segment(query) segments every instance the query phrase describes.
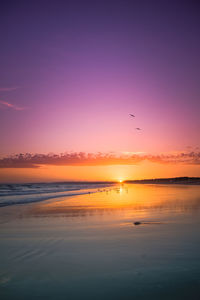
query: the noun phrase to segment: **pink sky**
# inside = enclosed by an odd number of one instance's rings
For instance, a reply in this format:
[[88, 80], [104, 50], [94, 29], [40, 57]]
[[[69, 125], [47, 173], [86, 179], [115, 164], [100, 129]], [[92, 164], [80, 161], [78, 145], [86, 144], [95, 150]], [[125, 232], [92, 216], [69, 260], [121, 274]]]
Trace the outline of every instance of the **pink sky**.
[[[64, 1], [58, 10], [57, 4], [48, 7], [48, 13], [42, 3], [39, 10], [36, 4], [17, 6], [10, 9], [9, 5], [4, 9], [3, 16], [0, 21], [3, 43], [1, 50], [0, 91], [0, 135], [1, 139], [0, 154], [1, 158], [20, 153], [40, 154], [73, 152], [100, 153], [114, 152], [117, 156], [125, 152], [140, 152], [146, 155], [158, 155], [162, 153], [191, 152], [199, 153], [200, 103], [199, 60], [200, 42], [198, 9], [183, 3], [181, 11], [175, 2], [155, 5], [148, 2], [144, 4], [132, 3], [125, 5], [121, 2], [92, 4], [79, 2], [66, 5]], [[187, 174], [200, 175], [198, 168], [188, 164]], [[148, 173], [141, 167], [145, 178]], [[129, 113], [135, 114], [135, 118], [130, 118]], [[63, 179], [70, 178], [70, 174], [66, 174]], [[140, 127], [142, 131], [137, 131], [135, 127]], [[88, 170], [88, 179], [92, 173]], [[152, 170], [152, 176], [158, 174]], [[143, 176], [138, 170], [137, 176]], [[174, 166], [170, 167], [172, 174]], [[77, 175], [78, 180], [83, 175]], [[104, 177], [108, 176], [105, 170]]]

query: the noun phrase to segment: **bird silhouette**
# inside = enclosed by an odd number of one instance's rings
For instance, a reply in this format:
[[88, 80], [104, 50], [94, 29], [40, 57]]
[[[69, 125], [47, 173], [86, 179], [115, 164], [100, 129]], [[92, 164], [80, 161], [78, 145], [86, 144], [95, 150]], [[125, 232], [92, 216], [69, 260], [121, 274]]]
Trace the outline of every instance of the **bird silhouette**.
[[134, 117], [136, 116], [132, 114], [128, 114], [132, 117]]
[[143, 130], [141, 128], [137, 127], [138, 128], [134, 128], [139, 131], [139, 130]]

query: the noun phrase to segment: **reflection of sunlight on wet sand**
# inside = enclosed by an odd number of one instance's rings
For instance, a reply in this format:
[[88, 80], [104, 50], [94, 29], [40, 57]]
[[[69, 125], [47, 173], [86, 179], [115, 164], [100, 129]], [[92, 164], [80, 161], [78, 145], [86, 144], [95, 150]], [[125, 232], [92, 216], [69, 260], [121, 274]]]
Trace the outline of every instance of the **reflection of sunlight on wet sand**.
[[[58, 198], [36, 203], [24, 205], [15, 205], [1, 209], [1, 215], [5, 216], [6, 221], [1, 224], [1, 243], [0, 252], [1, 264], [0, 281], [1, 291], [4, 287], [9, 291], [15, 290], [17, 286], [20, 296], [22, 289], [31, 291], [35, 297], [35, 288], [40, 286], [46, 291], [52, 288], [47, 296], [41, 298], [47, 299], [55, 288], [54, 282], [63, 282], [63, 287], [58, 286], [52, 299], [58, 298], [57, 291], [66, 288], [64, 296], [68, 295], [69, 289], [72, 285], [72, 299], [77, 286], [87, 286], [89, 292], [92, 288], [101, 290], [103, 285], [106, 291], [108, 284], [112, 289], [116, 289], [118, 285], [125, 291], [118, 299], [123, 299], [129, 288], [131, 300], [137, 286], [139, 290], [149, 287], [156, 290], [155, 297], [149, 297], [149, 299], [163, 299], [165, 292], [162, 297], [157, 297], [158, 284], [163, 285], [167, 282], [165, 291], [166, 293], [176, 278], [180, 279], [180, 290], [186, 281], [195, 280], [199, 275], [199, 263], [200, 243], [199, 232], [200, 220], [199, 216], [200, 200], [200, 186], [165, 186], [129, 185], [126, 184], [94, 194]], [[106, 295], [106, 299], [116, 299], [116, 293], [113, 298], [108, 294], [101, 294], [100, 300]], [[81, 299], [81, 294], [90, 295], [83, 290], [75, 299]], [[149, 288], [143, 299], [148, 299], [150, 291]], [[14, 292], [9, 299], [15, 299]], [[127, 286], [122, 286], [123, 282], [128, 282]], [[96, 299], [96, 295], [92, 296], [88, 299]], [[99, 286], [95, 285], [94, 277]], [[197, 282], [197, 292], [199, 287], [199, 282]], [[25, 295], [24, 299], [31, 298]], [[141, 225], [135, 227], [136, 223]], [[173, 297], [167, 299], [178, 299]], [[7, 219], [10, 213], [10, 220]], [[141, 294], [137, 294], [139, 299]]]
[[200, 199], [199, 197], [200, 187], [196, 186], [179, 186], [143, 185], [120, 184], [119, 186], [112, 188], [93, 194], [62, 198], [39, 203], [33, 205], [30, 213], [36, 215], [44, 215], [48, 216], [53, 215], [69, 217], [103, 215], [109, 215], [110, 218], [117, 218], [120, 214], [120, 219], [127, 219], [137, 217], [144, 219], [150, 218], [156, 213], [158, 217], [162, 211], [162, 215], [172, 213], [179, 214], [188, 210], [195, 210], [200, 208]]

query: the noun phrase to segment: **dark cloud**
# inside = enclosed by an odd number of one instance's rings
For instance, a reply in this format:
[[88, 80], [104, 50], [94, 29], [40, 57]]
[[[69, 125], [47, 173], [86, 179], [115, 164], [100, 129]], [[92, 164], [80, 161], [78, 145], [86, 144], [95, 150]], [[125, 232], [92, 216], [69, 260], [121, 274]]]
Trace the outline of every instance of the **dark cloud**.
[[77, 152], [71, 153], [59, 154], [19, 154], [7, 157], [1, 158], [0, 161], [0, 168], [37, 168], [43, 165], [66, 166], [92, 166], [115, 165], [132, 165], [137, 164], [145, 160], [155, 163], [170, 164], [192, 164], [196, 165], [200, 164], [200, 152], [182, 152], [174, 154], [168, 154], [152, 155], [148, 154], [144, 155], [137, 154], [129, 155], [119, 155], [111, 153], [99, 153], [95, 154], [93, 153]]

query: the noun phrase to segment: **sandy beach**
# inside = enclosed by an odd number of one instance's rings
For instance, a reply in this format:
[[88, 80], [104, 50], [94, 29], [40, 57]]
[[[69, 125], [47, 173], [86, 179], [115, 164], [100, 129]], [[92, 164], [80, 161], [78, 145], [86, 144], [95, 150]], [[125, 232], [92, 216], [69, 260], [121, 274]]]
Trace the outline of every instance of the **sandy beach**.
[[[200, 239], [199, 235], [200, 217], [200, 186], [140, 185], [125, 184], [92, 194], [57, 198], [35, 203], [8, 206], [0, 208], [1, 221], [0, 228], [0, 293], [2, 299], [137, 299], [189, 299], [194, 299], [199, 292], [200, 274]], [[136, 221], [140, 222], [139, 226], [133, 225]]]

